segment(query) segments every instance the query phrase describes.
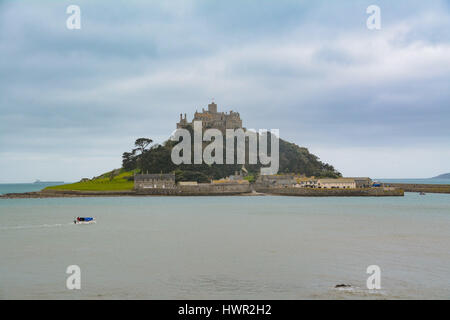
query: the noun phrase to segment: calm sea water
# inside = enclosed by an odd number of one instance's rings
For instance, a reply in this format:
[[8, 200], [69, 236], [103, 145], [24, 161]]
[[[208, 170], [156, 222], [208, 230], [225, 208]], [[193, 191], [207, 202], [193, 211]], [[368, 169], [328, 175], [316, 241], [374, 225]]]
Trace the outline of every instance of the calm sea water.
[[[348, 197], [344, 198], [265, 197], [153, 197], [26, 199], [0, 199], [0, 299], [236, 299], [377, 299], [450, 298], [450, 195], [407, 193], [405, 197], [379, 198]], [[374, 264], [380, 266], [382, 290], [377, 291], [366, 290], [366, 267]], [[66, 267], [74, 264], [81, 267], [82, 289], [66, 290]], [[84, 215], [97, 217], [96, 225], [73, 225], [73, 217]], [[333, 289], [339, 283], [352, 284], [352, 290]]]
[[4, 184], [0, 184], [0, 195], [2, 194], [11, 193], [15, 193], [32, 192], [41, 190], [49, 186], [62, 184], [61, 183], [43, 182], [40, 182], [36, 183], [20, 183]]
[[389, 183], [401, 183], [420, 184], [450, 184], [450, 179], [375, 179], [378, 181]]

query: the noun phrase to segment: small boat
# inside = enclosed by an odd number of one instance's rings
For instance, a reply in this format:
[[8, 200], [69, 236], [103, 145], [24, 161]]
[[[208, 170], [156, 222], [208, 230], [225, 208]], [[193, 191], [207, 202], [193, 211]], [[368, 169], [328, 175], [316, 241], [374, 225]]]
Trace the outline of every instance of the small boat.
[[425, 192], [421, 192], [418, 194], [422, 195], [425, 195]]
[[74, 219], [74, 223], [77, 224], [92, 224], [96, 223], [96, 222], [95, 218], [91, 217], [78, 217]]

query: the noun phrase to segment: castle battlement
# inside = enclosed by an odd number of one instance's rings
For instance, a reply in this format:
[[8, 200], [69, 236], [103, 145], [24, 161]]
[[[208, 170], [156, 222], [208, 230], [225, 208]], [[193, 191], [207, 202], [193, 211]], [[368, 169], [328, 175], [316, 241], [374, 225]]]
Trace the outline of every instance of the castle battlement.
[[184, 114], [184, 119], [182, 114], [180, 114], [180, 120], [177, 124], [177, 128], [185, 128], [188, 126], [193, 126], [193, 121], [202, 121], [203, 129], [213, 128], [220, 129], [223, 133], [227, 129], [233, 129], [242, 128], [242, 121], [238, 112], [233, 112], [232, 109], [229, 113], [223, 112], [217, 112], [217, 105], [213, 102], [208, 105], [208, 109], [206, 111], [203, 107], [201, 113], [196, 111], [193, 119], [190, 123], [187, 120], [186, 114]]

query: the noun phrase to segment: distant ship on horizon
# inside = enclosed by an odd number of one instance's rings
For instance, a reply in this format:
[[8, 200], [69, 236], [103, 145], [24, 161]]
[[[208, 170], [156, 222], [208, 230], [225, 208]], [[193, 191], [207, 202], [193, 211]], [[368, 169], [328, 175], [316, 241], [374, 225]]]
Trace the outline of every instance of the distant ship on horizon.
[[42, 181], [38, 179], [33, 182], [35, 184], [39, 184], [43, 183], [47, 184], [51, 183], [52, 184], [62, 184], [65, 182], [61, 181]]

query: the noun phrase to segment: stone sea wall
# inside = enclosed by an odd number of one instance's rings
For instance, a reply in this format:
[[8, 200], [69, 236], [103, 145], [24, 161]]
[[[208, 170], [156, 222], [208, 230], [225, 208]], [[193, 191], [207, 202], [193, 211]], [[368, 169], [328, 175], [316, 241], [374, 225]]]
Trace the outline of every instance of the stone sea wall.
[[354, 189], [314, 189], [308, 188], [276, 187], [252, 186], [248, 184], [197, 184], [199, 185], [179, 186], [175, 188], [156, 188], [127, 191], [87, 191], [65, 190], [46, 190], [35, 192], [8, 194], [0, 196], [0, 198], [42, 198], [65, 197], [98, 197], [137, 196], [217, 196], [222, 195], [226, 196], [237, 195], [271, 195], [304, 196], [308, 197], [317, 196], [404, 196], [403, 190], [398, 188], [376, 188]]
[[296, 196], [304, 196], [308, 197], [315, 196], [404, 196], [404, 192], [402, 189], [394, 188], [368, 188], [346, 189], [329, 189], [307, 188], [282, 187], [274, 188], [269, 188], [265, 187], [255, 186], [255, 191], [263, 193], [271, 194], [275, 195]]
[[142, 189], [136, 190], [136, 195], [176, 195], [183, 196], [222, 195], [231, 195], [247, 193], [252, 192], [250, 184], [199, 184], [195, 185], [178, 186], [175, 188], [168, 189], [156, 188]]
[[414, 184], [394, 183], [385, 183], [385, 185], [388, 185], [394, 187], [403, 189], [406, 192], [415, 192], [436, 193], [450, 193], [450, 185], [440, 184]]
[[66, 190], [42, 190], [42, 191], [19, 193], [11, 193], [0, 195], [0, 198], [7, 199], [33, 198], [49, 198], [72, 197], [106, 197], [129, 196], [134, 196], [136, 192], [132, 191], [88, 191]]

